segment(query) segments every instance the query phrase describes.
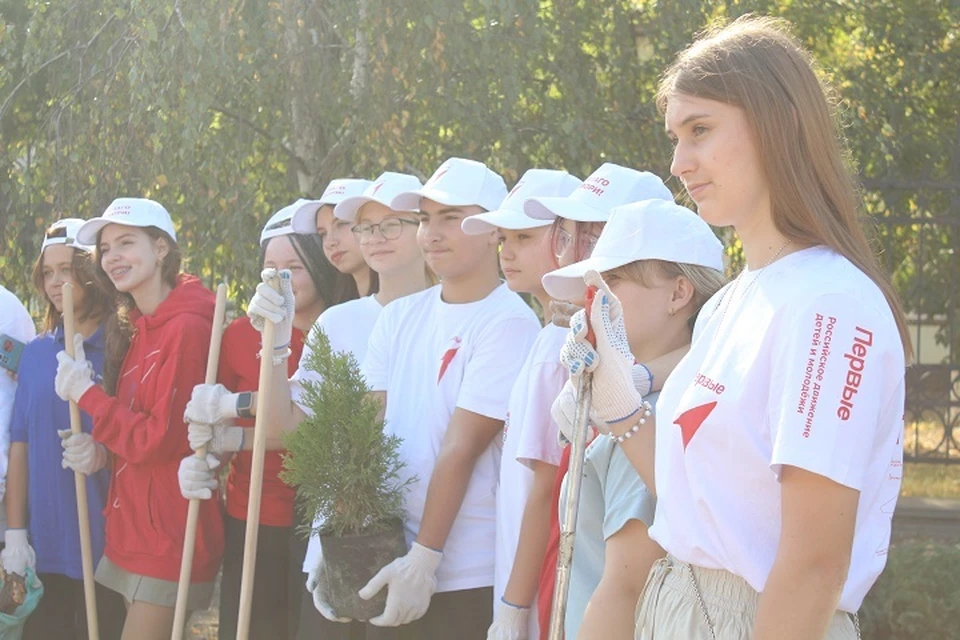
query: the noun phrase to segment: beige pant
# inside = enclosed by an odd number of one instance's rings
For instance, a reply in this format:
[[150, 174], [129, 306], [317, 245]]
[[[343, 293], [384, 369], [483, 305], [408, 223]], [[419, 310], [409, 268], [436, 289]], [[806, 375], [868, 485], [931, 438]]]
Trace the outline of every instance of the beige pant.
[[[751, 635], [760, 596], [743, 579], [723, 570], [706, 569], [690, 565], [668, 555], [653, 565], [636, 611], [635, 640], [743, 640]], [[824, 640], [856, 640], [858, 636], [852, 617], [846, 613], [837, 611]], [[714, 632], [712, 636], [697, 596], [691, 575], [695, 578]]]

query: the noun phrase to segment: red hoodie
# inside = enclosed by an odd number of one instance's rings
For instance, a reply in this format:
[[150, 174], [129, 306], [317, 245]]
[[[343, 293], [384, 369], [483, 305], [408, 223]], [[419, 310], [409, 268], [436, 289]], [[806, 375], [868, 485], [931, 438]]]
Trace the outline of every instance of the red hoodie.
[[[191, 454], [182, 415], [195, 385], [203, 383], [215, 301], [214, 296], [193, 276], [180, 274], [178, 284], [150, 317], [133, 312], [134, 335], [122, 366], [115, 399], [98, 386], [91, 387], [80, 399], [79, 406], [94, 419], [93, 437], [116, 455], [106, 509], [106, 556], [119, 567], [132, 573], [169, 581], [178, 581], [185, 532], [188, 501], [180, 493], [177, 476], [180, 460]], [[223, 526], [218, 499], [202, 501], [191, 578], [195, 583], [214, 581], [223, 553]]]

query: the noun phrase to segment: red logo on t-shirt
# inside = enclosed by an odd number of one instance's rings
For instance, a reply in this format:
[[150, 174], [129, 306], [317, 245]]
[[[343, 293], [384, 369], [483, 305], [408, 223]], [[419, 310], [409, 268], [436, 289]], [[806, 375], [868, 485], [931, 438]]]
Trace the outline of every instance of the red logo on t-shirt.
[[690, 409], [681, 414], [673, 423], [681, 427], [682, 442], [684, 450], [697, 432], [704, 421], [710, 414], [717, 404], [717, 400]]
[[461, 337], [454, 337], [452, 340], [452, 346], [446, 350], [441, 359], [441, 364], [438, 376], [438, 384], [439, 384], [449, 365], [455, 356], [460, 347], [461, 341]]
[[384, 181], [383, 181], [376, 183], [373, 187], [371, 191], [371, 196], [375, 196], [376, 194], [379, 190], [384, 185]]

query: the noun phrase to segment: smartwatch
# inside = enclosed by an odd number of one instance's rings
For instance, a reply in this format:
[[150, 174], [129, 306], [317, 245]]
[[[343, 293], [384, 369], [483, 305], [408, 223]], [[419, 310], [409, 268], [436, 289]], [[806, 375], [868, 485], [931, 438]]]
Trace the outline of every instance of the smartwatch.
[[237, 394], [236, 407], [236, 413], [239, 418], [254, 418], [253, 409], [253, 393], [248, 391]]

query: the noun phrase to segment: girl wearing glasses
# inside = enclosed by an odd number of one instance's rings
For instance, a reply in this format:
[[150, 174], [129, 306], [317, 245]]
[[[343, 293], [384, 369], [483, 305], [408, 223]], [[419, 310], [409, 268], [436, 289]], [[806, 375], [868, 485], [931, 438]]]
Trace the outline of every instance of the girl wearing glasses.
[[[422, 188], [420, 181], [415, 176], [385, 171], [361, 195], [341, 201], [334, 210], [337, 220], [350, 224], [365, 262], [379, 277], [379, 289], [377, 293], [330, 310], [322, 315], [316, 326], [328, 335], [333, 350], [351, 352], [358, 362], [362, 362], [366, 352], [368, 338], [384, 306], [393, 300], [423, 290], [432, 284], [432, 276], [427, 269], [416, 241], [419, 222], [414, 212], [392, 210], [390, 203], [396, 194]], [[397, 631], [354, 621], [331, 622], [333, 615], [320, 596], [321, 549], [318, 536], [311, 536], [303, 565], [308, 577], [301, 607], [300, 638], [306, 640], [318, 637], [334, 640], [392, 638]], [[302, 368], [294, 377], [293, 400], [291, 407], [299, 413], [297, 402], [302, 392], [302, 381], [317, 375]], [[314, 528], [323, 524], [315, 521]]]
[[[258, 539], [257, 563], [251, 617], [251, 637], [288, 637], [288, 629], [299, 603], [300, 579], [292, 581], [289, 567], [302, 558], [291, 559], [301, 535], [295, 531], [294, 506], [295, 491], [278, 478], [282, 463], [282, 451], [272, 450], [265, 455]], [[307, 202], [299, 200], [275, 213], [263, 228], [260, 238], [260, 265], [262, 269], [289, 269], [296, 302], [290, 348], [292, 356], [288, 363], [288, 375], [293, 373], [303, 348], [306, 333], [326, 308], [344, 301], [336, 295], [350, 295], [352, 279], [334, 268], [327, 260], [319, 237], [315, 234], [296, 234], [291, 225], [293, 214]], [[223, 456], [231, 456], [226, 486], [225, 548], [220, 598], [219, 638], [235, 639], [238, 620], [247, 509], [252, 463], [251, 451], [242, 449], [247, 439], [252, 446], [252, 430], [246, 439], [241, 429], [224, 433], [235, 437], [214, 439], [208, 450]], [[241, 415], [234, 423], [243, 429], [253, 427], [253, 420], [243, 416], [252, 404], [251, 395], [258, 387], [260, 337], [247, 316], [237, 319], [225, 330], [217, 379], [224, 388], [239, 392], [241, 397], [233, 404]], [[181, 484], [191, 465], [197, 465], [202, 475], [204, 462], [192, 456], [182, 461]], [[198, 493], [185, 492], [185, 497], [211, 497], [211, 490], [199, 486]], [[198, 433], [191, 431], [191, 445], [198, 449]]]
[[[70, 218], [56, 222], [47, 230], [33, 272], [33, 284], [47, 302], [42, 335], [24, 347], [11, 427], [10, 463], [6, 477], [6, 510], [8, 526], [5, 549], [0, 554], [0, 560], [7, 572], [23, 575], [26, 565], [34, 569], [44, 586], [44, 596], [25, 625], [25, 639], [66, 639], [87, 637], [74, 474], [60, 465], [63, 450], [57, 432], [70, 432], [68, 404], [56, 397], [53, 383], [57, 354], [64, 346], [62, 286], [67, 283], [73, 284], [73, 308], [77, 331], [83, 336], [85, 349], [98, 379], [102, 371], [104, 347], [103, 322], [113, 310], [113, 298], [94, 278], [93, 247], [77, 243], [76, 237], [83, 220]], [[110, 471], [106, 467], [86, 477], [94, 565], [101, 559], [104, 546], [104, 511], [110, 479]], [[119, 640], [126, 613], [121, 596], [97, 584], [96, 596], [101, 638]], [[93, 427], [89, 416], [81, 413], [83, 433], [89, 434]], [[32, 546], [26, 542], [28, 530]]]

